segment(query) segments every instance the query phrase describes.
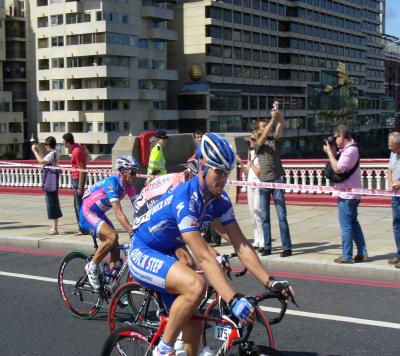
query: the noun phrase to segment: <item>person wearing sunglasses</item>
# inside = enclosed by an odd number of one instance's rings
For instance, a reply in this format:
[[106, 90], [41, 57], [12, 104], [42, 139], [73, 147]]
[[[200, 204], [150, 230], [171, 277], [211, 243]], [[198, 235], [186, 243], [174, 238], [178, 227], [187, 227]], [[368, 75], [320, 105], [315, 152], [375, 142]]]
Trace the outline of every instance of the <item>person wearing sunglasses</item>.
[[111, 269], [117, 264], [121, 265], [120, 258], [120, 251], [114, 247], [118, 244], [118, 234], [111, 221], [107, 218], [106, 212], [113, 208], [116, 219], [130, 236], [132, 232], [131, 224], [122, 210], [120, 201], [127, 195], [133, 203], [136, 192], [134, 186], [139, 165], [136, 159], [130, 156], [121, 156], [116, 159], [115, 168], [119, 173], [104, 179], [97, 182], [87, 189], [83, 197], [83, 201], [80, 213], [80, 227], [87, 233], [94, 237], [98, 237], [102, 242], [90, 263], [85, 266], [85, 270], [88, 276], [89, 282], [94, 290], [98, 290], [100, 286], [98, 265], [109, 252], [111, 253], [110, 264]]
[[128, 256], [128, 262], [131, 275], [140, 283], [161, 293], [166, 304], [169, 308], [169, 321], [160, 342], [154, 350], [152, 355], [174, 355], [174, 342], [182, 329], [186, 353], [190, 356], [197, 355], [202, 325], [189, 319], [197, 310], [206, 290], [206, 283], [202, 276], [197, 273], [186, 264], [179, 261], [175, 254], [177, 249], [187, 246], [203, 269], [208, 280], [216, 289], [238, 319], [244, 323], [252, 323], [255, 316], [254, 309], [247, 299], [238, 294], [222, 270], [215, 257], [215, 253], [202, 236], [201, 231], [215, 219], [219, 219], [241, 261], [260, 282], [275, 292], [288, 296], [293, 291], [287, 282], [276, 281], [268, 274], [253, 248], [243, 234], [236, 220], [231, 202], [224, 188], [230, 173], [235, 167], [235, 155], [228, 141], [214, 133], [207, 133], [203, 137], [197, 153], [201, 162], [197, 176], [179, 185], [173, 190], [163, 195], [149, 211], [145, 219], [135, 228]]

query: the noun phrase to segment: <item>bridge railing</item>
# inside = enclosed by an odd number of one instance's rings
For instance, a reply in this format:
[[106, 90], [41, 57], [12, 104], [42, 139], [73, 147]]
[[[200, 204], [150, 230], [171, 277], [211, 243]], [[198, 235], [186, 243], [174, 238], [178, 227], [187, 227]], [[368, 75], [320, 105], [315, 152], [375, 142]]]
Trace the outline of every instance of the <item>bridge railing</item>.
[[[304, 159], [288, 159], [282, 161], [285, 173], [284, 179], [284, 183], [291, 184], [326, 186], [330, 186], [334, 185], [324, 176], [324, 168], [328, 160]], [[362, 187], [370, 189], [388, 189], [387, 176], [388, 159], [361, 159], [360, 164], [362, 180]], [[292, 193], [308, 193], [308, 190], [296, 189], [298, 190], [289, 189], [285, 192]], [[238, 175], [242, 180], [246, 179], [245, 175], [240, 166], [238, 166]], [[239, 187], [238, 195], [239, 194], [246, 192], [246, 187]], [[314, 194], [326, 194], [322, 191]]]
[[[0, 187], [38, 188], [42, 186], [43, 169], [39, 167], [31, 167], [29, 161], [10, 161], [12, 164], [0, 164]], [[111, 168], [111, 162], [104, 161], [106, 162], [88, 164], [87, 168], [88, 172], [87, 171], [86, 188], [97, 181], [107, 177], [111, 175]], [[59, 177], [59, 188], [72, 188], [71, 168], [71, 164], [60, 164], [61, 169], [61, 173]]]

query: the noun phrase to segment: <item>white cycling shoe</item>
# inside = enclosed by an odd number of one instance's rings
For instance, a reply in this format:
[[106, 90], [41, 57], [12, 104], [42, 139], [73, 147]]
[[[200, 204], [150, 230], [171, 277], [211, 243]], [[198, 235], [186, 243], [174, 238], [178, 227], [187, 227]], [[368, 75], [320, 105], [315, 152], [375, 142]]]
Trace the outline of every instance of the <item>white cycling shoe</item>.
[[99, 271], [97, 267], [93, 269], [90, 268], [90, 262], [85, 265], [85, 270], [87, 274], [89, 282], [92, 288], [96, 291], [100, 290]]

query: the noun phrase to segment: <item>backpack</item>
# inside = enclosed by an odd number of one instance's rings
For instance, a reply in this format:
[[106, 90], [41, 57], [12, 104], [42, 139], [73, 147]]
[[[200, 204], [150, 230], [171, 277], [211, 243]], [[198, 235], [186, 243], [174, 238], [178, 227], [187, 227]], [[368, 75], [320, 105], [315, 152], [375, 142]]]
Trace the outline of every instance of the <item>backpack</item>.
[[[327, 163], [324, 169], [324, 174], [327, 179], [334, 183], [340, 183], [346, 180], [352, 176], [359, 166], [360, 162], [359, 158], [356, 163], [350, 171], [339, 174], [340, 173], [335, 173], [332, 167], [330, 162]], [[339, 153], [336, 157], [337, 161], [340, 157]], [[354, 146], [358, 146], [354, 144], [347, 147]]]

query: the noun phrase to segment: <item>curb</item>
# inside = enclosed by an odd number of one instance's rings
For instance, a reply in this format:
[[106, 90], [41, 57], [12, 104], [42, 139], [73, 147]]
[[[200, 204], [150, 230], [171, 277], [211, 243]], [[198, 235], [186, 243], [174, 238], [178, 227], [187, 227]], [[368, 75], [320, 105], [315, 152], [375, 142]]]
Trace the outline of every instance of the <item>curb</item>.
[[[288, 272], [297, 273], [319, 274], [342, 277], [356, 278], [375, 279], [389, 281], [400, 281], [400, 270], [388, 265], [387, 266], [377, 265], [371, 263], [360, 263], [348, 265], [339, 265], [333, 262], [328, 261], [301, 259], [293, 256], [284, 258], [277, 256], [260, 256], [261, 261], [272, 274], [276, 270]], [[67, 253], [76, 250], [82, 250], [89, 253], [93, 253], [94, 249], [92, 240], [84, 241], [79, 241], [64, 236], [59, 238], [49, 237], [22, 236], [12, 235], [4, 235], [0, 234], [0, 245], [5, 245], [19, 248], [40, 249]], [[234, 250], [229, 246], [221, 246], [216, 249], [222, 253], [230, 253]], [[233, 260], [231, 265], [240, 267], [241, 263]]]

